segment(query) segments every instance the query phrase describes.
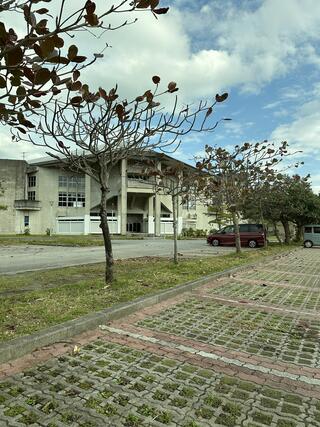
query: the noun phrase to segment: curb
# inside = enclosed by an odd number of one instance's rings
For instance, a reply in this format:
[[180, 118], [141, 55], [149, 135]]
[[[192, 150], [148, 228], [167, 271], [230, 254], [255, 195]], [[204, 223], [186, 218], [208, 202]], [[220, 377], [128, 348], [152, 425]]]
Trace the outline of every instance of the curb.
[[232, 268], [192, 281], [186, 283], [157, 293], [153, 295], [141, 297], [129, 302], [121, 303], [106, 309], [83, 316], [79, 318], [56, 325], [30, 335], [20, 337], [4, 343], [0, 344], [0, 364], [11, 361], [30, 353], [41, 347], [47, 346], [57, 342], [67, 340], [75, 336], [96, 328], [101, 324], [109, 321], [116, 320], [133, 313], [139, 310], [159, 303], [208, 283], [218, 278], [259, 266], [267, 260], [277, 259], [290, 253], [297, 251], [297, 248], [295, 250], [265, 258], [261, 261]]

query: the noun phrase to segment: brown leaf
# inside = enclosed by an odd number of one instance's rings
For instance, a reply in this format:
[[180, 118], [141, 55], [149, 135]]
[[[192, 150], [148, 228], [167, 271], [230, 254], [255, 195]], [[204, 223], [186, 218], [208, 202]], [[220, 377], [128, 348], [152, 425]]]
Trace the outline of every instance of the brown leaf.
[[177, 84], [174, 82], [170, 82], [168, 85], [168, 91], [171, 92], [175, 89], [176, 89]]
[[76, 105], [81, 103], [83, 99], [81, 96], [75, 96], [77, 97], [73, 97], [70, 102], [72, 103], [70, 104]]
[[45, 8], [40, 8], [40, 9], [33, 11], [36, 13], [41, 14], [45, 14], [49, 12], [49, 10]]
[[19, 99], [21, 99], [25, 98], [26, 94], [26, 90], [24, 86], [19, 86], [16, 91], [16, 94]]
[[149, 8], [147, 7], [151, 6], [151, 4], [152, 0], [140, 0], [138, 4], [137, 3], [136, 8]]
[[215, 102], [221, 102], [225, 101], [228, 97], [228, 93], [223, 93], [222, 95], [216, 94], [215, 100], [217, 101]]
[[165, 14], [169, 11], [169, 7], [164, 8], [154, 9], [153, 8], [153, 13], [157, 14], [158, 15]]
[[24, 67], [23, 70], [23, 72], [26, 78], [33, 83], [34, 81], [34, 75], [33, 71], [29, 68], [28, 67]]
[[42, 104], [41, 103], [40, 101], [32, 100], [28, 98], [27, 101], [33, 108], [40, 108]]
[[82, 84], [80, 81], [75, 81], [77, 82], [72, 83], [70, 87], [70, 90], [73, 91], [77, 91], [81, 90]]
[[73, 80], [76, 81], [80, 76], [80, 72], [79, 70], [75, 70], [73, 73]]
[[41, 48], [38, 44], [35, 44], [34, 43], [33, 48], [35, 52], [40, 58], [44, 58], [44, 55]]
[[94, 14], [96, 8], [96, 4], [90, 0], [88, 0], [85, 5], [85, 8], [88, 15], [90, 15]]
[[18, 46], [8, 52], [5, 56], [5, 61], [7, 66], [14, 66], [20, 64], [23, 60], [23, 53], [22, 49]]
[[36, 72], [35, 77], [34, 83], [37, 85], [42, 85], [46, 83], [50, 80], [51, 76], [51, 73], [49, 69], [45, 68], [41, 68], [40, 70]]
[[96, 14], [88, 15], [90, 14], [86, 15], [85, 14], [85, 18], [89, 25], [93, 26], [97, 26], [99, 23], [98, 16]]
[[76, 63], [80, 63], [84, 62], [87, 58], [88, 57], [82, 56], [78, 56], [74, 57], [71, 61]]
[[206, 117], [210, 116], [212, 114], [213, 110], [212, 106], [211, 108], [210, 106], [206, 113]]
[[160, 78], [160, 77], [156, 75], [152, 77], [152, 80], [154, 84], [159, 84], [161, 79]]
[[53, 42], [54, 40], [55, 47], [60, 48], [62, 48], [64, 45], [64, 40], [60, 37], [56, 35], [53, 36]]
[[55, 42], [53, 37], [50, 37], [46, 39], [40, 44], [41, 50], [46, 57], [50, 55], [54, 50], [55, 46]]
[[6, 79], [2, 76], [0, 76], [0, 89], [2, 89], [6, 87]]
[[144, 97], [146, 97], [147, 102], [149, 103], [153, 101], [154, 96], [150, 90], [149, 90], [145, 92]]
[[77, 55], [78, 53], [78, 49], [76, 45], [71, 45], [68, 50], [68, 59], [72, 61]]
[[119, 120], [123, 120], [125, 111], [123, 105], [121, 104], [117, 104], [117, 105], [115, 110], [118, 116]]
[[150, 3], [151, 9], [155, 9], [159, 4], [159, 0], [151, 0]]

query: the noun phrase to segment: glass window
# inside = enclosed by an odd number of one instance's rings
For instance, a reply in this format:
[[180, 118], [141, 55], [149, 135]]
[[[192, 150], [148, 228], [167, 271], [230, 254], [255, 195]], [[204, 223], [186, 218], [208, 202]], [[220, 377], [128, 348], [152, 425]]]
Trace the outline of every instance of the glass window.
[[228, 226], [224, 228], [224, 232], [229, 233], [233, 233], [234, 231], [234, 226], [232, 225], [230, 226]]
[[318, 227], [313, 227], [313, 232], [317, 234], [320, 234], [320, 226]]
[[28, 187], [35, 187], [36, 185], [36, 176], [34, 175], [29, 175], [28, 178]]
[[28, 200], [35, 200], [35, 191], [28, 191]]
[[24, 226], [27, 227], [29, 226], [29, 216], [24, 216]]
[[312, 227], [305, 227], [304, 229], [305, 233], [312, 233]]
[[249, 232], [249, 225], [247, 224], [242, 224], [239, 226], [240, 232]]
[[58, 206], [62, 207], [66, 206], [71, 207], [84, 207], [85, 205], [85, 193], [75, 193], [59, 192], [58, 201]]
[[249, 224], [249, 231], [252, 232], [262, 232], [263, 230], [263, 225], [261, 224]]
[[67, 187], [68, 179], [68, 177], [66, 176], [59, 176], [59, 187]]

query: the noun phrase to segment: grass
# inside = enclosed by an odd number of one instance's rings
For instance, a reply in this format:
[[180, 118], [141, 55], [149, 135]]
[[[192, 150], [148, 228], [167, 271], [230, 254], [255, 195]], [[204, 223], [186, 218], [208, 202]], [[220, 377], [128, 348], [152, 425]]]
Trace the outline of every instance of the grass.
[[[44, 245], [55, 246], [59, 245], [64, 246], [78, 246], [82, 247], [93, 246], [103, 246], [103, 240], [102, 235], [54, 235], [50, 236], [46, 235], [28, 235], [21, 234], [17, 235], [0, 235], [0, 246], [22, 245]], [[132, 236], [127, 236], [116, 235], [112, 236], [112, 240], [142, 240], [144, 237]]]
[[275, 245], [265, 249], [244, 252], [239, 257], [235, 253], [211, 258], [181, 260], [178, 265], [174, 265], [171, 260], [160, 258], [143, 258], [115, 261], [115, 274], [116, 280], [110, 287], [106, 287], [103, 278], [104, 264], [95, 264], [51, 270], [25, 273], [12, 276], [0, 276], [0, 295], [1, 299], [0, 314], [0, 342], [31, 333], [111, 306], [115, 304], [131, 300], [141, 296], [150, 294], [217, 272], [240, 265], [257, 261], [268, 255], [276, 255], [289, 249]]

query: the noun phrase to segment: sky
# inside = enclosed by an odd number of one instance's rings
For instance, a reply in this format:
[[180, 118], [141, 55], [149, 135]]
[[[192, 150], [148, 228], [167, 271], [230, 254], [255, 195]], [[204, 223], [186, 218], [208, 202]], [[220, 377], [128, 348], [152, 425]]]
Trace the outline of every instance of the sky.
[[[170, 6], [170, 12], [157, 20], [150, 14], [140, 13], [135, 24], [96, 37], [86, 32], [77, 36], [78, 47], [89, 56], [105, 48], [104, 57], [82, 75], [82, 81], [86, 81], [93, 87], [112, 88], [117, 82], [121, 97], [129, 99], [152, 87], [151, 79], [153, 75], [160, 75], [162, 82], [177, 81], [179, 88], [179, 101], [181, 105], [189, 104], [194, 105], [201, 99], [212, 101], [216, 93], [229, 92], [229, 98], [225, 103], [218, 105], [214, 112], [214, 120], [229, 117], [232, 121], [221, 123], [213, 134], [190, 134], [185, 137], [175, 157], [188, 162], [203, 152], [204, 144], [230, 146], [247, 142], [267, 140], [277, 143], [287, 140], [292, 151], [298, 151], [294, 159], [306, 162], [298, 171], [301, 175], [310, 173], [314, 190], [320, 192], [320, 78], [320, 0], [161, 0], [161, 6]], [[12, 143], [9, 130], [4, 127], [0, 129], [0, 158], [34, 159], [44, 154], [32, 145]], [[115, 24], [134, 17], [118, 15], [111, 23]], [[114, 4], [116, 0], [97, 0], [97, 10], [107, 3]], [[58, 5], [61, 1], [53, 0], [52, 4]], [[71, 9], [73, 0], [67, 0]]]

